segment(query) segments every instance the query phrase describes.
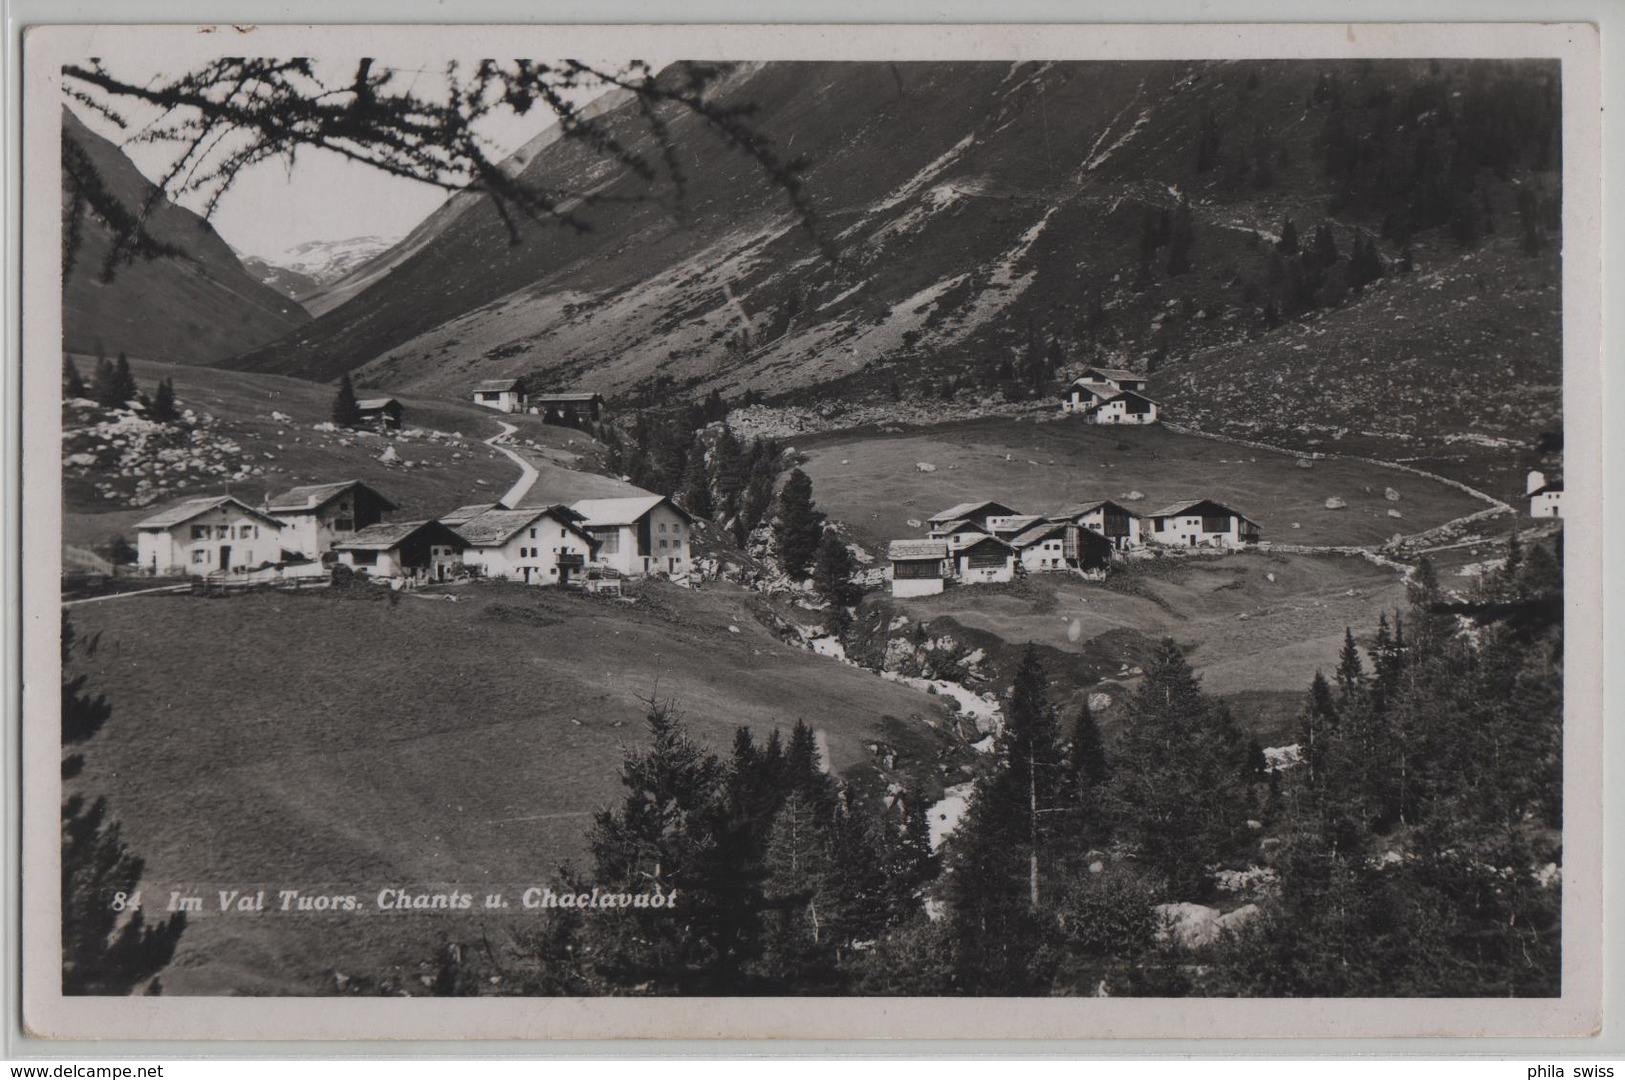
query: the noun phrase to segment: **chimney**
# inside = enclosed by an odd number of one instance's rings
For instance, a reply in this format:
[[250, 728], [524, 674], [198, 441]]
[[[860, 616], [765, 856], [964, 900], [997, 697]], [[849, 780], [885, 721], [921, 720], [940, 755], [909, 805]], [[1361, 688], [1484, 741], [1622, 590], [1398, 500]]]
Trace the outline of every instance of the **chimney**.
[[1545, 476], [1543, 472], [1536, 470], [1532, 470], [1527, 474], [1526, 495], [1532, 494], [1540, 488], [1545, 486], [1546, 482]]

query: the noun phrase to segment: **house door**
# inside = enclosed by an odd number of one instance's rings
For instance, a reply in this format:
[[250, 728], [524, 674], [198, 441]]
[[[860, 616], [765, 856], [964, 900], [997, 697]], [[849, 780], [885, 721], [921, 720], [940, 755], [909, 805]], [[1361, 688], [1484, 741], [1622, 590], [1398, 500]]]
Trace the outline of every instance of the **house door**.
[[532, 569], [529, 565], [522, 568], [523, 579], [524, 583], [529, 584], [531, 581], [531, 575]]
[[230, 545], [222, 545], [219, 550], [219, 570], [226, 570], [230, 568], [231, 562], [231, 555], [232, 549]]
[[568, 584], [570, 579], [571, 567], [562, 560], [558, 563], [558, 579], [561, 586]]

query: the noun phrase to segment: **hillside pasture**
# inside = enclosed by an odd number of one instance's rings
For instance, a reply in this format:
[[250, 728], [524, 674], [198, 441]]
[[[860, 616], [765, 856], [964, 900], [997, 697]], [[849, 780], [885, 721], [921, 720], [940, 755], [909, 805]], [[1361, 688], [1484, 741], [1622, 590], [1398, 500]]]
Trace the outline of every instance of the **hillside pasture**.
[[[639, 488], [600, 473], [603, 447], [582, 431], [546, 424], [533, 415], [505, 416], [466, 402], [402, 396], [407, 431], [440, 432], [460, 438], [387, 438], [374, 432], [319, 432], [313, 428], [330, 420], [335, 387], [281, 376], [226, 371], [133, 359], [130, 365], [140, 387], [151, 394], [161, 378], [173, 379], [179, 407], [215, 417], [217, 433], [240, 444], [242, 458], [262, 468], [263, 474], [235, 484], [218, 477], [194, 482], [144, 507], [131, 507], [126, 500], [101, 498], [90, 485], [98, 474], [65, 482], [64, 544], [94, 550], [119, 533], [131, 538], [134, 524], [171, 500], [230, 491], [256, 506], [265, 496], [302, 484], [358, 479], [375, 487], [399, 505], [394, 520], [430, 517], [467, 503], [497, 500], [519, 476], [514, 462], [482, 442], [500, 431], [499, 420], [515, 425], [514, 447], [536, 465], [540, 477], [525, 500], [529, 504], [641, 493]], [[75, 357], [80, 372], [88, 377], [94, 366], [94, 357]], [[404, 464], [381, 461], [390, 444]], [[383, 396], [386, 391], [361, 389], [359, 396]]]
[[[796, 440], [819, 507], [851, 528], [854, 538], [878, 554], [889, 539], [923, 536], [927, 518], [960, 502], [995, 499], [1025, 513], [1054, 513], [1069, 505], [1105, 497], [1121, 501], [1137, 490], [1144, 498], [1124, 503], [1141, 514], [1182, 499], [1213, 498], [1232, 506], [1258, 523], [1267, 542], [1313, 545], [1380, 545], [1396, 533], [1415, 533], [1486, 507], [1459, 490], [1418, 476], [1346, 459], [1322, 458], [1303, 469], [1296, 457], [1175, 433], [1163, 427], [1103, 427], [1060, 416], [1035, 422], [994, 418], [891, 433], [872, 431], [834, 433]], [[1327, 498], [1344, 499], [1346, 508], [1326, 509]], [[1385, 499], [1387, 486], [1401, 493], [1398, 503]], [[1404, 517], [1388, 517], [1390, 508]]]
[[1136, 570], [1120, 571], [1110, 583], [1100, 584], [1061, 574], [1033, 575], [1026, 587], [1039, 593], [1037, 598], [968, 586], [951, 589], [939, 596], [891, 601], [893, 607], [919, 621], [947, 617], [1015, 644], [1031, 642], [1075, 654], [1100, 637], [1126, 631], [1152, 639], [1168, 636], [1180, 643], [1207, 690], [1224, 695], [1255, 691], [1302, 692], [1317, 670], [1332, 670], [1347, 627], [1362, 641], [1374, 631], [1379, 615], [1407, 607], [1402, 576], [1356, 556], [1287, 556], [1248, 552], [1235, 555], [1170, 559]]
[[[817, 729], [834, 770], [850, 770], [874, 759], [866, 744], [882, 738], [906, 760], [929, 767], [944, 708], [940, 700], [780, 642], [751, 616], [752, 595], [718, 583], [698, 593], [646, 582], [637, 604], [489, 582], [399, 599], [339, 600], [323, 593], [140, 597], [85, 606], [73, 614], [80, 635], [100, 635], [100, 649], [77, 665], [115, 708], [112, 719], [87, 747], [83, 789], [107, 796], [132, 849], [145, 859], [148, 893], [185, 882], [214, 900], [214, 888], [293, 888], [374, 894], [384, 885], [457, 885], [483, 894], [486, 886], [547, 883], [562, 860], [581, 862], [591, 813], [617, 799], [621, 748], [643, 742], [646, 698], [675, 701], [695, 736], [725, 754], [737, 726], [748, 725], [762, 737], [802, 719]], [[488, 934], [500, 949], [524, 916], [196, 917], [163, 981], [167, 993], [334, 993], [334, 974], [415, 981], [418, 962], [432, 960], [442, 933], [467, 942]]]

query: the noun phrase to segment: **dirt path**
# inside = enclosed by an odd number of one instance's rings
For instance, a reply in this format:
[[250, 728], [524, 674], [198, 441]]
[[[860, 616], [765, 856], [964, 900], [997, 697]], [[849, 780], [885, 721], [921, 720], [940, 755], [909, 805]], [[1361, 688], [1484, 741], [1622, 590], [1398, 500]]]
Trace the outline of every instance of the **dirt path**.
[[503, 430], [496, 435], [484, 440], [486, 444], [506, 455], [521, 468], [521, 476], [501, 498], [502, 506], [516, 507], [538, 479], [539, 472], [525, 457], [503, 444], [517, 431], [517, 426], [501, 421], [497, 421]]
[[66, 607], [137, 596], [151, 595], [158, 593], [169, 593], [190, 590], [190, 584], [184, 585], [174, 585], [126, 592], [112, 593], [100, 596], [62, 601], [62, 606]]

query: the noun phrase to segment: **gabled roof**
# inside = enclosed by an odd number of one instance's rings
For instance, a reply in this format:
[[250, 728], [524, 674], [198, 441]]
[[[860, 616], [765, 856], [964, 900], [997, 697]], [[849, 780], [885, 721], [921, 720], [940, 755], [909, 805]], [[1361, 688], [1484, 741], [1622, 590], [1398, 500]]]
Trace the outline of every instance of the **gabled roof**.
[[1252, 521], [1242, 513], [1212, 499], [1194, 499], [1175, 503], [1149, 513], [1145, 517], [1170, 517], [1189, 513], [1201, 507], [1208, 506], [1246, 521]]
[[1121, 392], [1120, 388], [1109, 383], [1094, 381], [1079, 377], [1070, 384], [1068, 389], [1079, 388], [1089, 391], [1102, 399], [1108, 399], [1115, 396]]
[[399, 406], [399, 401], [392, 397], [357, 399], [356, 404], [357, 408], [363, 411], [369, 411], [382, 409], [392, 404]]
[[1003, 548], [1011, 554], [1014, 550], [1008, 542], [993, 536], [987, 536], [971, 544], [962, 547], [956, 552], [956, 556], [964, 555], [991, 544]]
[[946, 559], [948, 554], [946, 541], [926, 539], [892, 540], [888, 547], [888, 559], [892, 561], [902, 561], [937, 560]]
[[368, 485], [356, 480], [349, 480], [324, 484], [295, 487], [268, 500], [266, 509], [272, 513], [314, 512], [340, 495], [352, 489], [364, 489], [390, 510], [396, 509], [396, 505]]
[[164, 530], [184, 523], [206, 512], [229, 504], [237, 509], [278, 529], [282, 528], [283, 524], [267, 514], [255, 509], [234, 496], [223, 495], [219, 496], [194, 498], [171, 506], [135, 524], [136, 530]]
[[656, 495], [580, 500], [569, 508], [580, 515], [585, 528], [618, 526], [634, 524], [663, 503], [690, 524], [693, 520], [690, 515], [664, 496]]
[[601, 395], [591, 392], [569, 392], [567, 393], [533, 393], [529, 395], [531, 400], [538, 403], [566, 403], [589, 402], [596, 400], [602, 400]]
[[1113, 500], [1103, 499], [1067, 507], [1049, 517], [1053, 520], [1061, 520], [1074, 521], [1081, 517], [1104, 507], [1113, 507], [1131, 516], [1138, 516], [1136, 512]]
[[1010, 543], [1013, 548], [1020, 550], [1043, 540], [1057, 533], [1064, 533], [1069, 526], [1067, 522], [1059, 522], [1051, 521], [1042, 523], [1027, 529], [1013, 538]]
[[555, 520], [593, 545], [596, 541], [576, 526], [574, 514], [566, 507], [556, 505], [510, 509], [491, 509], [453, 528], [472, 547], [496, 547], [508, 542], [513, 536], [544, 517]]
[[1109, 380], [1117, 381], [1122, 380], [1147, 381], [1148, 376], [1125, 369], [1092, 366], [1085, 369], [1085, 373], [1095, 373], [1104, 377]]
[[1120, 399], [1133, 398], [1161, 408], [1161, 403], [1137, 391], [1123, 390], [1112, 394], [1099, 404], [1103, 405]]
[[1540, 487], [1528, 493], [1528, 497], [1532, 498], [1534, 496], [1546, 493], [1561, 493], [1564, 489], [1564, 481], [1560, 478], [1555, 480], [1549, 481]]
[[992, 531], [997, 535], [1002, 536], [1013, 533], [1018, 533], [1044, 520], [1042, 515], [1014, 515], [1008, 517], [1005, 522]]
[[987, 508], [992, 508], [992, 514], [1014, 514], [1015, 510], [1007, 505], [990, 500], [961, 503], [933, 516], [927, 520], [933, 524], [952, 521], [968, 517], [972, 514]]
[[427, 528], [442, 531], [461, 543], [462, 537], [437, 521], [429, 520], [407, 522], [374, 524], [356, 532], [353, 536], [334, 545], [334, 550], [360, 550], [383, 551], [398, 547], [416, 533]]
[[463, 524], [489, 511], [509, 509], [498, 502], [492, 503], [469, 504], [442, 515], [437, 519], [443, 524], [453, 527]]
[[974, 531], [991, 535], [990, 530], [977, 522], [966, 519], [960, 519], [932, 526], [931, 531], [945, 535], [949, 535], [963, 531]]
[[498, 379], [482, 380], [475, 385], [475, 391], [480, 392], [522, 391], [524, 388], [522, 379], [513, 378], [511, 379]]

